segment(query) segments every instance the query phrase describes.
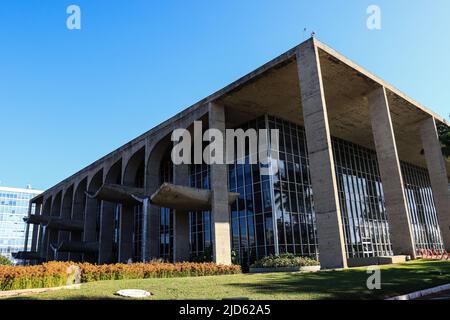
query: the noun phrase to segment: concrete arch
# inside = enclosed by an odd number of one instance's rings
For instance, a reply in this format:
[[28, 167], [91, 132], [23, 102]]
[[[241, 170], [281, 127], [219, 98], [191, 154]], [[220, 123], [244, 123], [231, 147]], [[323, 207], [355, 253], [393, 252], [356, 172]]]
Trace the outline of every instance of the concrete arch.
[[74, 220], [84, 220], [85, 216], [86, 199], [87, 183], [87, 177], [86, 177], [79, 182], [75, 189], [73, 200], [72, 212], [71, 217]]
[[[117, 222], [120, 210], [120, 205], [117, 203], [106, 201], [101, 201], [100, 225], [99, 242], [99, 252], [98, 263], [110, 263], [117, 262], [118, 256], [117, 249], [116, 236], [115, 238]], [[105, 183], [110, 184], [121, 184], [122, 180], [121, 174], [122, 172], [122, 159], [118, 159], [107, 171], [105, 177]]]
[[[74, 185], [70, 185], [64, 192], [62, 198], [61, 210], [60, 217], [63, 219], [70, 220], [71, 218], [72, 208], [74, 189]], [[70, 239], [70, 232], [68, 231], [59, 231], [58, 238], [58, 244], [62, 241], [66, 241]], [[58, 253], [58, 260], [67, 261], [69, 257], [69, 253]]]
[[[46, 247], [46, 256], [45, 256], [47, 261], [55, 260], [55, 256], [53, 251], [51, 250], [50, 245], [52, 244], [56, 245], [58, 242], [58, 234], [59, 234], [58, 230], [47, 229], [46, 232], [48, 235]], [[61, 213], [62, 200], [62, 196], [63, 192], [62, 190], [58, 192], [57, 192], [52, 202], [50, 216], [52, 217], [59, 218]]]
[[[86, 201], [85, 214], [84, 225], [83, 242], [98, 242], [99, 238], [99, 222], [101, 205], [101, 201], [94, 199], [87, 198]], [[88, 184], [87, 191], [93, 193], [99, 189], [103, 183], [103, 168], [101, 168], [88, 180]], [[90, 253], [84, 253], [83, 256], [83, 260], [89, 262], [97, 262], [98, 258], [98, 254]]]
[[[172, 145], [172, 142], [169, 134], [157, 142], [153, 142], [149, 147], [148, 158], [146, 168], [146, 192], [149, 194], [154, 194], [161, 184], [160, 174], [161, 168], [161, 163], [165, 155]], [[150, 204], [148, 218], [148, 229], [147, 240], [148, 256], [151, 258], [160, 258], [160, 207]]]
[[[141, 251], [146, 251], [142, 244], [142, 236], [145, 230], [144, 231], [143, 225], [146, 220], [143, 214], [143, 205], [122, 205], [122, 208], [120, 216], [119, 241], [119, 261], [124, 262], [130, 259], [144, 261], [146, 254]], [[125, 166], [123, 172], [123, 185], [133, 187], [144, 188], [145, 174], [145, 159], [146, 149], [144, 145], [130, 157]]]
[[[86, 177], [79, 182], [76, 186], [74, 191], [72, 209], [71, 215], [71, 219], [74, 220], [84, 221], [85, 217], [86, 200], [87, 182], [88, 178]], [[70, 240], [76, 242], [81, 242], [83, 238], [83, 232], [78, 232], [72, 231], [70, 234]], [[82, 254], [78, 253], [70, 253], [69, 256], [70, 260], [77, 262], [82, 261]]]
[[[41, 257], [44, 261], [46, 259], [47, 255], [48, 243], [49, 239], [48, 238], [49, 236], [47, 232], [46, 227], [39, 225], [38, 249]], [[50, 196], [46, 198], [45, 198], [43, 202], [42, 215], [45, 216], [50, 216], [51, 214], [51, 210], [53, 198], [54, 197]]]

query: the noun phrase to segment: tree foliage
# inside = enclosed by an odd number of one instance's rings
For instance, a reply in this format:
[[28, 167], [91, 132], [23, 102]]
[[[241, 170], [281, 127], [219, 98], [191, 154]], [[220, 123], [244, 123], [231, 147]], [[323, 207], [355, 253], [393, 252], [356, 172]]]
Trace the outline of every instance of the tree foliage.
[[439, 124], [437, 127], [438, 132], [440, 141], [442, 145], [442, 151], [445, 157], [449, 160], [450, 160], [450, 127], [444, 124]]
[[12, 265], [12, 263], [7, 257], [0, 255], [0, 265]]

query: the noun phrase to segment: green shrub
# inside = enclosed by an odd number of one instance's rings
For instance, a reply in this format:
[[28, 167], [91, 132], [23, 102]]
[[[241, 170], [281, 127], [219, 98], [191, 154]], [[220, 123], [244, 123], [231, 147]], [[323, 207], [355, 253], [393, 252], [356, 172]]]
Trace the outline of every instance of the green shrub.
[[316, 266], [320, 263], [315, 259], [309, 257], [305, 257], [297, 256], [293, 254], [289, 253], [284, 253], [279, 255], [270, 255], [263, 258], [255, 262], [251, 267], [262, 268], [290, 267]]
[[79, 267], [81, 282], [87, 282], [103, 280], [137, 279], [154, 278], [189, 277], [200, 276], [234, 274], [241, 273], [240, 266], [233, 265], [229, 266], [210, 263], [193, 263], [189, 262], [177, 263], [164, 263], [160, 261], [153, 261], [149, 263], [145, 263], [97, 265], [88, 263], [52, 262], [34, 266], [0, 266], [0, 291], [22, 289], [52, 287], [66, 285], [71, 276], [69, 267], [74, 265]]
[[10, 261], [7, 257], [0, 255], [0, 265], [4, 265], [9, 266], [13, 264], [12, 261]]

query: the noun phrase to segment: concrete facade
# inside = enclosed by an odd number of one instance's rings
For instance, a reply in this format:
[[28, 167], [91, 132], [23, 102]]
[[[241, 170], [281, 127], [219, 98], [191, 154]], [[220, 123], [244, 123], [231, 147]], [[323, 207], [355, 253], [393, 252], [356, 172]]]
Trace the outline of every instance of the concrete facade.
[[321, 265], [325, 268], [340, 268], [347, 267], [347, 262], [345, 254], [345, 245], [335, 171], [327, 109], [317, 48], [312, 41], [301, 45], [298, 50], [297, 59], [304, 119], [306, 135], [308, 143], [308, 152], [310, 160], [310, 171], [314, 193], [316, 219], [319, 226], [318, 231], [319, 249], [321, 260]]
[[[418, 243], [411, 228], [415, 222], [406, 195], [407, 186], [402, 176], [402, 164], [407, 163], [428, 173], [440, 229], [436, 239], [438, 243], [441, 235], [446, 249], [450, 249], [450, 223], [448, 186], [450, 165], [440, 154], [435, 123], [447, 123], [445, 120], [317, 40], [313, 37], [221, 90], [204, 99], [56, 185], [32, 200], [36, 209], [29, 215], [81, 221], [83, 232], [51, 228], [44, 223], [33, 223], [30, 249], [24, 253], [34, 262], [56, 259], [72, 259], [100, 263], [135, 261], [146, 261], [160, 257], [160, 207], [150, 202], [144, 205], [144, 199], [150, 199], [163, 183], [161, 176], [162, 162], [172, 146], [170, 138], [172, 131], [179, 128], [192, 128], [193, 122], [199, 120], [220, 131], [237, 127], [260, 116], [271, 115], [291, 122], [305, 129], [313, 198], [319, 257], [322, 268], [346, 267], [351, 247], [349, 241], [361, 241], [344, 232], [350, 223], [345, 215], [344, 191], [340, 190], [332, 141], [335, 137], [376, 152], [383, 190], [379, 192], [387, 216], [390, 239], [394, 254], [407, 254], [415, 257], [418, 253]], [[222, 164], [213, 164], [208, 167], [209, 173], [212, 261], [230, 265], [232, 253], [232, 234], [229, 199], [228, 167]], [[173, 214], [173, 261], [189, 260], [193, 234], [188, 212], [178, 209]], [[101, 188], [115, 185], [127, 187], [128, 196], [123, 197], [113, 193], [107, 201], [100, 198], [92, 198]], [[181, 186], [189, 186], [189, 166], [173, 166], [173, 184]], [[67, 252], [56, 252], [50, 248], [63, 245]]]

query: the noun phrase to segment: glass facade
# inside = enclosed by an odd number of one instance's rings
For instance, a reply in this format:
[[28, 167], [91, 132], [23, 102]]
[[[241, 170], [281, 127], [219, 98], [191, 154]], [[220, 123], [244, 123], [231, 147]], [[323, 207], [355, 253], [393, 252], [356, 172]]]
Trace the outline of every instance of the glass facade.
[[[240, 126], [244, 130], [251, 128], [256, 129], [279, 129], [279, 150], [278, 173], [274, 175], [262, 175], [261, 164], [250, 164], [250, 153], [247, 143], [244, 158], [228, 166], [228, 181], [230, 191], [240, 193], [238, 200], [231, 205], [230, 212], [232, 251], [234, 261], [246, 266], [267, 255], [287, 252], [304, 256], [319, 257], [313, 198], [305, 133], [301, 126], [270, 116], [263, 116]], [[332, 143], [347, 256], [349, 258], [358, 258], [393, 255], [386, 209], [376, 152], [353, 143], [332, 137]], [[403, 163], [402, 167], [416, 248], [442, 249], [442, 240], [440, 234], [427, 170]], [[211, 221], [210, 212], [190, 212], [190, 247], [192, 256], [208, 255], [211, 251]], [[190, 186], [198, 188], [209, 189], [209, 173], [207, 165], [190, 165]]]
[[[211, 226], [210, 211], [196, 211], [189, 213], [189, 225], [190, 253], [193, 258], [203, 256], [205, 260], [212, 260], [211, 233]], [[189, 183], [191, 187], [203, 189], [210, 189], [210, 183], [209, 166], [205, 164], [200, 165], [189, 165]]]
[[380, 175], [378, 166], [377, 157], [375, 152], [355, 144], [339, 139], [333, 138], [333, 148], [342, 218], [344, 227], [347, 257], [356, 258], [393, 255], [389, 234], [389, 230]]
[[241, 193], [238, 201], [231, 206], [231, 222], [232, 246], [238, 261], [242, 264], [247, 265], [267, 255], [288, 252], [299, 255], [316, 257], [318, 253], [314, 213], [305, 138], [303, 130], [299, 126], [270, 116], [259, 118], [240, 127], [245, 130], [249, 128], [260, 129], [278, 129], [280, 137], [278, 171], [277, 175], [261, 175], [261, 164], [249, 164], [250, 151], [246, 150], [244, 164], [237, 164], [229, 165], [229, 186], [231, 191]]
[[414, 238], [415, 246], [418, 254], [421, 249], [442, 250], [444, 249], [438, 222], [431, 188], [431, 184], [427, 170], [404, 162], [402, 162], [401, 166], [409, 211], [409, 216]]
[[[23, 189], [0, 187], [0, 254], [12, 260], [11, 252], [12, 253], [24, 250], [25, 239], [26, 235], [26, 224], [23, 220], [28, 214], [29, 202], [32, 198], [41, 193], [42, 192], [30, 189]], [[33, 228], [30, 226], [30, 235]], [[34, 213], [34, 204], [32, 209]]]

